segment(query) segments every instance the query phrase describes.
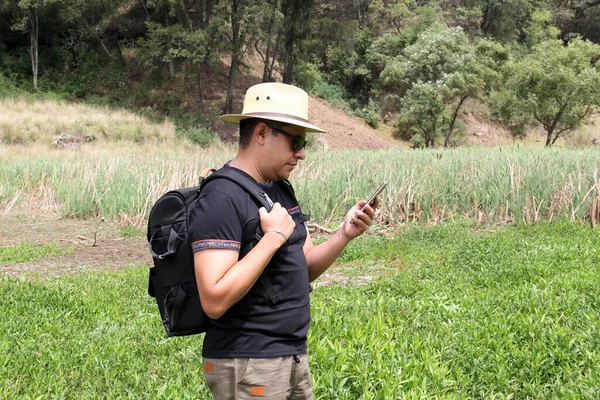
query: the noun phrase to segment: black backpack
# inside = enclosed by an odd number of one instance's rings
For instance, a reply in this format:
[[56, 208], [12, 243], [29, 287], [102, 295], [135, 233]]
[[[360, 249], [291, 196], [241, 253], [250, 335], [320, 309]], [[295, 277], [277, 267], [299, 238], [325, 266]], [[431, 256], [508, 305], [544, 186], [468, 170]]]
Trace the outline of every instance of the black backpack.
[[[223, 168], [202, 179], [199, 186], [170, 191], [157, 200], [149, 215], [147, 236], [154, 265], [150, 270], [148, 294], [156, 299], [164, 327], [168, 336], [184, 336], [205, 332], [209, 327], [209, 318], [204, 312], [201, 306], [194, 272], [194, 257], [189, 239], [190, 213], [198, 200], [203, 187], [209, 182], [215, 179], [227, 179], [236, 183], [248, 193], [259, 206], [271, 210], [272, 202], [256, 181], [244, 173], [234, 168]], [[259, 276], [259, 281], [274, 305], [279, 299], [264, 272]], [[259, 224], [251, 240], [241, 246], [240, 259], [262, 238], [262, 231]], [[292, 187], [287, 181], [280, 185], [295, 199]]]

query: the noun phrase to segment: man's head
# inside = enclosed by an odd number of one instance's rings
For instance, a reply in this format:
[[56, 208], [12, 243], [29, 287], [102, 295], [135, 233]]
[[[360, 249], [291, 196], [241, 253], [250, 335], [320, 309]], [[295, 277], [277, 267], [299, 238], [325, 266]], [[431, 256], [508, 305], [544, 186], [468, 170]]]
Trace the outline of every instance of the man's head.
[[251, 87], [247, 90], [244, 102], [242, 114], [232, 114], [221, 116], [222, 121], [230, 123], [240, 123], [240, 149], [246, 153], [250, 152], [262, 177], [268, 179], [278, 179], [287, 178], [289, 174], [296, 166], [297, 162], [305, 157], [304, 150], [306, 132], [325, 132], [322, 129], [308, 122], [308, 95], [304, 90], [290, 85], [275, 83], [262, 83]]

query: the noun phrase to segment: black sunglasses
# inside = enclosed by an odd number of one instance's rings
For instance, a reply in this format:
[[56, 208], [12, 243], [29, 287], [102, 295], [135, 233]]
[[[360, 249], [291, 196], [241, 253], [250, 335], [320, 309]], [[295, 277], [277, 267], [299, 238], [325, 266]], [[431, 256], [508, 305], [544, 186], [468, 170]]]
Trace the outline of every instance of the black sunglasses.
[[304, 138], [299, 136], [293, 135], [281, 129], [269, 124], [267, 124], [271, 129], [281, 134], [290, 139], [291, 139], [291, 144], [292, 150], [293, 152], [297, 152], [299, 151], [306, 146], [307, 142], [308, 141]]

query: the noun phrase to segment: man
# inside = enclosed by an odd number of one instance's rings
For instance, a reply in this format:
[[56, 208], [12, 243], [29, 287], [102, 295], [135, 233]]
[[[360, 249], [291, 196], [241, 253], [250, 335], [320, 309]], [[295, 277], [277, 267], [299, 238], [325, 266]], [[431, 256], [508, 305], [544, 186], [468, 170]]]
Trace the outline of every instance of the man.
[[[301, 211], [287, 180], [299, 161], [305, 159], [305, 136], [308, 131], [325, 132], [308, 122], [308, 95], [302, 90], [290, 85], [275, 83], [264, 83], [250, 87], [246, 93], [242, 114], [221, 116], [222, 121], [240, 124], [239, 153], [223, 168], [235, 168], [257, 181], [274, 204], [271, 211], [258, 207], [247, 193], [232, 181], [215, 180], [206, 185], [192, 215], [190, 236], [194, 252], [195, 271], [202, 307], [211, 319], [211, 328], [206, 332], [203, 348], [203, 368], [208, 385], [215, 399], [244, 399], [258, 397], [273, 399], [312, 399], [312, 385], [307, 356], [306, 335], [310, 324], [309, 284], [327, 269], [351, 240], [366, 231], [371, 224], [376, 205], [359, 210], [366, 202], [361, 200], [346, 215], [341, 229], [325, 243], [315, 246], [305, 225], [308, 219]], [[240, 258], [241, 245], [250, 239], [259, 223], [264, 233], [262, 238], [244, 257]], [[194, 224], [195, 219], [201, 219], [203, 224]], [[262, 275], [267, 277], [268, 285], [264, 284]]]

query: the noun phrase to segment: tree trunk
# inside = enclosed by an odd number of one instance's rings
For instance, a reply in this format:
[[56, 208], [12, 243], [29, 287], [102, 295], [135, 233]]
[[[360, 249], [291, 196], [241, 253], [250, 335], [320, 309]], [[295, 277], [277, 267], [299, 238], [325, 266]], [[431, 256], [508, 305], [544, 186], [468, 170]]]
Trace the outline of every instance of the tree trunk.
[[200, 114], [204, 113], [203, 112], [203, 101], [204, 97], [203, 94], [203, 90], [201, 80], [201, 63], [197, 63], [195, 64], [196, 68], [196, 73], [198, 89], [199, 110]]
[[241, 50], [243, 46], [241, 42], [240, 35], [241, 25], [240, 27], [239, 4], [238, 0], [232, 0], [232, 7], [231, 20], [232, 34], [231, 38], [232, 46], [231, 61], [228, 82], [228, 86], [224, 111], [225, 114], [231, 113], [233, 106], [233, 90], [238, 68], [241, 58]]
[[32, 65], [33, 88], [37, 90], [38, 88], [38, 83], [39, 49], [38, 43], [39, 35], [39, 27], [38, 12], [37, 8], [29, 8], [28, 10], [30, 26], [30, 53]]
[[283, 77], [283, 83], [292, 83], [297, 54], [298, 42], [304, 37], [306, 29], [305, 26], [310, 17], [310, 12], [313, 2], [312, 0], [286, 0], [282, 2], [282, 9], [284, 16], [285, 38], [284, 37], [283, 60], [284, 64]]
[[[173, 56], [169, 50], [168, 54], [169, 70], [169, 78], [170, 80], [174, 79], [175, 75], [175, 69]], [[168, 29], [170, 26], [170, 21], [169, 12], [167, 9], [166, 20], [166, 25]], [[170, 50], [172, 45], [171, 42], [171, 37], [169, 36], [167, 40], [167, 49]]]
[[549, 126], [544, 126], [547, 132], [547, 138], [546, 143], [545, 145], [549, 147], [550, 146], [556, 141], [557, 137], [555, 139], [554, 134], [554, 132], [557, 126], [561, 120], [564, 112], [567, 106], [567, 104], [563, 104], [560, 108], [559, 112], [557, 113], [552, 122]]
[[463, 96], [460, 100], [454, 112], [450, 123], [449, 128], [445, 137], [444, 148], [448, 148], [450, 144], [450, 139], [452, 135], [455, 123], [460, 109], [468, 97], [469, 96]]
[[150, 22], [150, 15], [146, 4], [146, 0], [140, 0], [140, 2], [145, 12], [146, 16], [146, 21], [149, 22]]
[[229, 74], [228, 85], [226, 97], [226, 101], [224, 109], [224, 114], [228, 114], [232, 112], [233, 104], [233, 89], [237, 73], [238, 61], [236, 57], [232, 57], [230, 69]]
[[[270, 60], [271, 58], [271, 49], [273, 45], [272, 34], [274, 26], [275, 20], [275, 11], [276, 1], [275, 4], [270, 4], [272, 10], [269, 21], [267, 32], [267, 44], [265, 52], [263, 59], [264, 64], [263, 71], [262, 82], [268, 82], [272, 80], [272, 64]], [[275, 56], [275, 52], [274, 50], [272, 57], [274, 60]]]

